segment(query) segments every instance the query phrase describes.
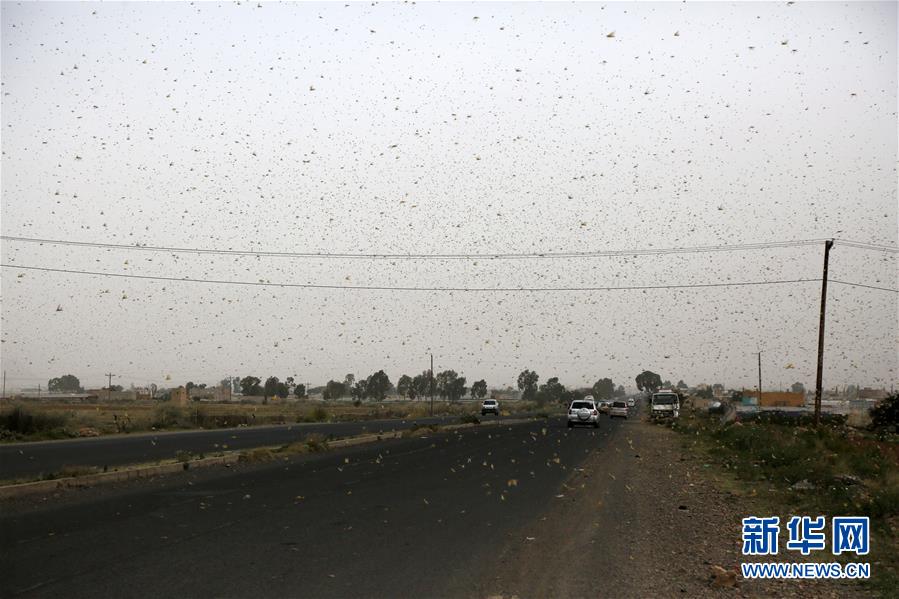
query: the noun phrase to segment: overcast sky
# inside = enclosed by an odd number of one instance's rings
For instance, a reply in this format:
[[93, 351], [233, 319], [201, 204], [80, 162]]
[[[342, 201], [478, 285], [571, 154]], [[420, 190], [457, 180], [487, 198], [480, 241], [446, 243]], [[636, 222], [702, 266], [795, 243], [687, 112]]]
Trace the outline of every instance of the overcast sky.
[[[892, 246], [897, 245], [897, 3], [505, 4], [2, 3], [2, 234], [12, 236], [120, 244], [313, 253], [490, 253], [579, 252], [840, 238]], [[578, 386], [605, 376], [631, 387], [638, 372], [651, 368], [665, 379], [756, 386], [756, 352], [761, 350], [765, 388], [814, 383], [820, 292], [819, 282], [704, 288], [585, 291], [388, 291], [263, 287], [117, 278], [2, 268], [2, 363], [10, 388], [43, 384], [51, 377], [73, 372], [85, 385], [101, 385], [110, 371], [121, 384], [216, 382], [225, 376], [293, 376], [313, 384], [384, 368], [392, 379], [424, 370], [433, 351], [437, 370], [449, 368], [494, 386], [511, 385], [524, 367]], [[3, 264], [163, 277], [381, 287], [630, 287], [821, 278], [823, 244], [734, 252], [563, 259], [376, 260], [203, 255], [6, 242], [1, 243]], [[829, 288], [824, 385], [891, 386], [899, 371], [899, 293], [834, 283]], [[897, 254], [836, 245], [830, 261], [833, 279], [898, 289]]]

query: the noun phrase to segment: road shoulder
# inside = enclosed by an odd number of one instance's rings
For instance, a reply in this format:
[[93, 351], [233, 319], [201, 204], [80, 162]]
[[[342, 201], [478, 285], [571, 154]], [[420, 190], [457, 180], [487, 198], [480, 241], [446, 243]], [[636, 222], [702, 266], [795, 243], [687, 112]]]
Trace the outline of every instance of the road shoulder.
[[740, 560], [740, 520], [752, 511], [752, 499], [727, 489], [698, 455], [683, 449], [680, 437], [668, 428], [633, 419], [614, 427], [608, 447], [589, 456], [559, 491], [556, 504], [534, 518], [533, 526], [515, 536], [498, 558], [496, 571], [480, 584], [480, 596], [493, 598], [610, 597], [687, 597], [807, 596], [811, 593], [821, 597], [867, 596], [865, 590], [856, 585], [822, 581], [741, 581], [735, 577], [715, 584], [710, 576], [714, 565], [736, 573]]

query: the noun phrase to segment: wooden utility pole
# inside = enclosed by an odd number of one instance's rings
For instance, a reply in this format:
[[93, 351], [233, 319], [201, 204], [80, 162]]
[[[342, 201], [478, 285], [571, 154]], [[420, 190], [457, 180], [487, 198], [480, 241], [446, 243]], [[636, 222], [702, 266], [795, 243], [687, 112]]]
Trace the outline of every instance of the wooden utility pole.
[[433, 353], [430, 356], [429, 386], [430, 402], [430, 415], [433, 416], [434, 402], [434, 390]]
[[108, 383], [107, 392], [108, 390], [107, 398], [108, 402], [111, 402], [111, 395], [112, 391], [111, 386], [111, 380], [113, 376], [116, 376], [114, 374], [110, 373], [105, 373], [108, 378]]
[[759, 350], [758, 355], [758, 405], [760, 409], [762, 406], [762, 386], [761, 363], [761, 353]]
[[815, 397], [814, 414], [814, 422], [815, 426], [819, 425], [820, 421], [822, 390], [823, 357], [826, 308], [826, 297], [828, 277], [829, 255], [835, 241], [831, 239], [825, 241], [820, 313], [817, 364]]

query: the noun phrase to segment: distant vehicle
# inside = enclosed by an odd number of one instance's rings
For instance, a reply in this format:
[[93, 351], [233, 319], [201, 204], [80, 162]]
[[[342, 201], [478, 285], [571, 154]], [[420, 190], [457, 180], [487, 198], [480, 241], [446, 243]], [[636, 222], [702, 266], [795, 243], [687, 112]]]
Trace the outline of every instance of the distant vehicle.
[[651, 395], [651, 414], [654, 419], [665, 418], [679, 418], [680, 404], [678, 395], [674, 392], [670, 390], [661, 390]]
[[568, 412], [568, 420], [567, 424], [569, 428], [579, 425], [591, 425], [595, 428], [599, 428], [599, 413], [596, 404], [593, 400], [579, 400], [571, 402]]
[[493, 399], [487, 399], [482, 404], [481, 411], [481, 415], [483, 416], [489, 413], [492, 413], [498, 416], [500, 412], [499, 411], [499, 404], [497, 400]]
[[635, 407], [636, 403], [635, 399], [631, 397], [626, 400], [627, 402], [627, 406], [631, 408]]
[[725, 412], [726, 408], [724, 404], [721, 401], [715, 400], [710, 402], [708, 406], [708, 412], [711, 414], [721, 414]]
[[604, 413], [609, 413], [610, 406], [610, 402], [605, 400], [601, 400], [598, 405], [599, 412]]
[[628, 418], [629, 412], [627, 404], [625, 401], [615, 401], [611, 403], [610, 412], [610, 418], [619, 417]]

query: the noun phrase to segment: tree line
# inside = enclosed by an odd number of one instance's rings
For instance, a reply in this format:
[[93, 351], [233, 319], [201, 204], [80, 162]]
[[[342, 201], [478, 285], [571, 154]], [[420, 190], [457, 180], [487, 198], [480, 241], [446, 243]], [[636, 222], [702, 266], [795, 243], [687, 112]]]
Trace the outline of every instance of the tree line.
[[596, 381], [590, 389], [568, 389], [559, 381], [558, 377], [552, 377], [546, 380], [542, 385], [538, 385], [539, 376], [536, 372], [526, 369], [519, 374], [517, 384], [523, 400], [535, 401], [540, 405], [555, 403], [567, 404], [591, 395], [596, 399], [602, 400], [625, 396], [626, 392], [623, 385], [616, 386], [610, 378], [603, 378]]

